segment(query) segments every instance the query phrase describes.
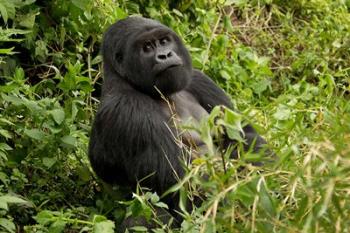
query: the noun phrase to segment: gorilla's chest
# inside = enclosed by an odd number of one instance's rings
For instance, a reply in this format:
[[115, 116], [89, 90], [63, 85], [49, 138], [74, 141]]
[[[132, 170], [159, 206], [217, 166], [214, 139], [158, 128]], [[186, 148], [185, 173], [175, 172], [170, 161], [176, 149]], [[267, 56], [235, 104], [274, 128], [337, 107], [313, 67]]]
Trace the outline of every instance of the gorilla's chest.
[[206, 111], [199, 103], [194, 97], [193, 95], [185, 91], [181, 91], [171, 96], [170, 101], [168, 101], [168, 105], [166, 109], [170, 112], [172, 110], [173, 112], [180, 121], [184, 123], [190, 121], [195, 121], [199, 122], [205, 117], [209, 115]]
[[207, 112], [191, 94], [185, 91], [182, 91], [172, 95], [167, 101], [164, 100], [160, 102], [161, 108], [165, 114], [167, 118], [167, 122], [169, 126], [176, 129], [176, 133], [182, 140], [186, 145], [193, 147], [193, 146], [201, 149], [203, 142], [200, 138], [200, 135], [195, 130], [187, 129], [193, 127], [198, 127], [201, 121], [208, 116]]

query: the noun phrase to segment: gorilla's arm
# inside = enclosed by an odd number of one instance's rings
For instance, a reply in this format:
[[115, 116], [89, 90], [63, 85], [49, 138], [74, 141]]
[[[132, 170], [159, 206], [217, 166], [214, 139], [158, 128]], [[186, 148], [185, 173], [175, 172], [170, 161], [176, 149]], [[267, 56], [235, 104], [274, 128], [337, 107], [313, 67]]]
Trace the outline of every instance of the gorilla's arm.
[[214, 107], [218, 105], [222, 105], [232, 109], [232, 105], [230, 100], [223, 90], [216, 85], [212, 80], [203, 73], [198, 70], [193, 69], [193, 77], [191, 81], [190, 85], [187, 89], [197, 100], [202, 107], [209, 113], [211, 112]]
[[[187, 90], [193, 95], [204, 109], [209, 113], [210, 113], [213, 108], [218, 105], [222, 105], [227, 107], [233, 110], [233, 107], [230, 100], [223, 90], [216, 85], [212, 80], [203, 73], [198, 70], [193, 70], [193, 79]], [[243, 128], [244, 134], [246, 141], [245, 146], [245, 150], [248, 150], [252, 146], [254, 152], [258, 152], [266, 142], [255, 130], [249, 123]], [[229, 139], [226, 134], [224, 141], [224, 147], [227, 148], [231, 144], [236, 142]], [[237, 157], [237, 153], [235, 150], [233, 153], [233, 157]]]
[[101, 105], [96, 116], [91, 137], [90, 152], [90, 158], [97, 175], [107, 182], [112, 183], [131, 185], [136, 183], [143, 178], [152, 175], [140, 184], [143, 186], [152, 187], [157, 191], [161, 193], [177, 182], [175, 171], [180, 178], [183, 174], [183, 169], [180, 163], [179, 157], [181, 154], [180, 150], [166, 125], [166, 119], [158, 104], [148, 96], [136, 91], [130, 90], [120, 92], [116, 95], [112, 96], [107, 95]]

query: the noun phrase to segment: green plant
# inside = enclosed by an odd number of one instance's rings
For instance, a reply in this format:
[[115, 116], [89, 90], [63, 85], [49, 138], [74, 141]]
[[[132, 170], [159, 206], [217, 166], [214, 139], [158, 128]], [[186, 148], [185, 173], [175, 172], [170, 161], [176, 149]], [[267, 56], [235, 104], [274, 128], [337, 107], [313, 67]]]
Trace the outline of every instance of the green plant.
[[[203, 1], [161, 1], [63, 0], [41, 1], [0, 0], [0, 132], [0, 231], [12, 232], [111, 232], [120, 225], [125, 217], [160, 217], [157, 208], [164, 208], [157, 193], [136, 191], [133, 199], [128, 201], [123, 188], [106, 186], [92, 174], [86, 154], [90, 127], [98, 101], [102, 79], [99, 46], [105, 28], [117, 20], [135, 14], [155, 18], [173, 29], [182, 37], [191, 53], [193, 65], [210, 75], [230, 96], [238, 113], [216, 109], [208, 120], [197, 129], [211, 152], [195, 160], [188, 168], [188, 173], [180, 183], [169, 190], [168, 194], [180, 191], [180, 205], [184, 219], [179, 229], [171, 229], [170, 224], [159, 222], [153, 232], [349, 232], [349, 195], [350, 127], [349, 81], [350, 77], [350, 32], [349, 1], [338, 0], [286, 1], [275, 0]], [[249, 162], [263, 159], [258, 154], [242, 153], [242, 160], [230, 160], [226, 154], [215, 150], [214, 146], [223, 129], [228, 130], [230, 136], [240, 141], [240, 128], [248, 121], [254, 124], [258, 131], [266, 138], [278, 159], [261, 167], [254, 167]], [[185, 204], [197, 197], [203, 198], [202, 205], [186, 211]], [[139, 226], [133, 230], [145, 231], [145, 227]]]

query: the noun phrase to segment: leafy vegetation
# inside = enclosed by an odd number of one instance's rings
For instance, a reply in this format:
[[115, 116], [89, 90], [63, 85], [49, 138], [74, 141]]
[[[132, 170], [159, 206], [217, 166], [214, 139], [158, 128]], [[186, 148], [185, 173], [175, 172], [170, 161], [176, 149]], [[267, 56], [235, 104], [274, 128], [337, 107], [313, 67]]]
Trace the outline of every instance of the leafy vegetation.
[[[219, 156], [212, 152], [194, 161], [183, 181], [168, 192], [180, 190], [182, 207], [187, 196], [191, 198], [199, 192], [205, 197], [201, 207], [183, 213], [184, 219], [180, 229], [170, 229], [169, 225], [160, 223], [155, 232], [350, 232], [350, 227], [350, 26], [350, 0], [269, 0], [181, 1], [52, 0], [48, 1], [22, 0], [0, 0], [0, 155], [0, 232], [114, 232], [126, 216], [143, 216], [147, 219], [158, 218], [154, 207], [164, 207], [157, 194], [135, 189], [132, 201], [127, 201], [124, 190], [119, 187], [109, 187], [95, 177], [90, 167], [86, 154], [91, 123], [98, 103], [102, 78], [99, 48], [104, 30], [115, 21], [129, 15], [138, 14], [156, 19], [172, 28], [183, 38], [191, 53], [194, 66], [211, 76], [232, 98], [234, 104], [241, 114], [216, 110], [198, 130], [209, 147], [213, 144], [209, 132], [219, 132], [224, 126], [236, 137], [242, 120], [251, 121], [274, 149], [277, 157], [276, 161], [257, 168], [245, 162], [260, 159], [257, 155], [245, 153], [240, 161], [231, 161], [224, 155]], [[145, 231], [145, 227], [137, 226], [134, 231]], [[214, 124], [214, 117], [222, 119]]]

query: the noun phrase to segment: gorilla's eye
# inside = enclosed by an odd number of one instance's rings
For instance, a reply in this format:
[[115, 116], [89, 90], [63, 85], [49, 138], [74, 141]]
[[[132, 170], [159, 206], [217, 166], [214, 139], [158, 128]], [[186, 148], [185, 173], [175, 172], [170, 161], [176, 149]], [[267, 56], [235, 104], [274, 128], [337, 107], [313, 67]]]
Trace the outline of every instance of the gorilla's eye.
[[143, 51], [146, 52], [150, 52], [152, 50], [152, 46], [151, 42], [148, 41], [144, 43], [143, 47]]
[[170, 38], [166, 36], [166, 37], [161, 38], [159, 41], [160, 44], [163, 45], [167, 44], [170, 40]]

